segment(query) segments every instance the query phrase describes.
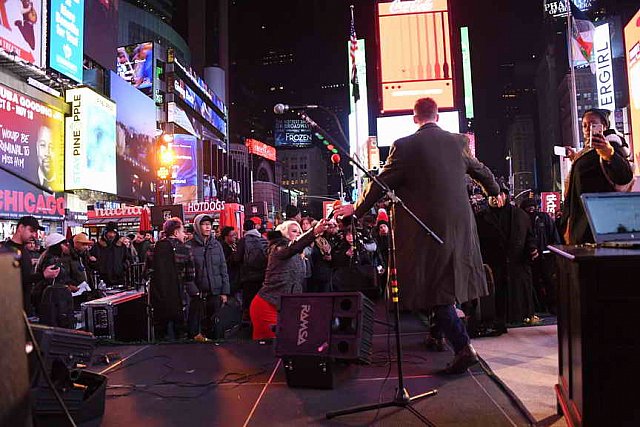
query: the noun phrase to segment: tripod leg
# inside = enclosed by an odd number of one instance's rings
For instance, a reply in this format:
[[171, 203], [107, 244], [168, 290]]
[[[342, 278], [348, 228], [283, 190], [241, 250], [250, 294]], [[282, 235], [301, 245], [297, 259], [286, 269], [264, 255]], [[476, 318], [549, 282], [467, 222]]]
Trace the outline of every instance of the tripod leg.
[[435, 427], [435, 425], [418, 411], [410, 405], [406, 405], [405, 408], [411, 412], [421, 421], [426, 425], [431, 427]]
[[410, 402], [414, 402], [422, 399], [434, 396], [438, 393], [438, 389], [434, 389], [427, 392], [414, 396], [410, 397], [409, 400]]
[[399, 403], [395, 401], [389, 401], [381, 403], [368, 405], [358, 406], [337, 411], [329, 412], [326, 414], [326, 418], [329, 419], [340, 416], [363, 412], [385, 408], [394, 406], [401, 407]]

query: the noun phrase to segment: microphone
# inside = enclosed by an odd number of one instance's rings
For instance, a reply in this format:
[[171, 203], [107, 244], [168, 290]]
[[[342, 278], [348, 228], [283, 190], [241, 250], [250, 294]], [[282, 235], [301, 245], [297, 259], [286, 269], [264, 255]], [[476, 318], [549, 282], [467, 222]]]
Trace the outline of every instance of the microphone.
[[316, 109], [320, 107], [317, 105], [306, 105], [296, 106], [279, 103], [275, 105], [273, 109], [274, 113], [279, 115], [283, 114], [287, 111], [292, 111], [308, 109]]

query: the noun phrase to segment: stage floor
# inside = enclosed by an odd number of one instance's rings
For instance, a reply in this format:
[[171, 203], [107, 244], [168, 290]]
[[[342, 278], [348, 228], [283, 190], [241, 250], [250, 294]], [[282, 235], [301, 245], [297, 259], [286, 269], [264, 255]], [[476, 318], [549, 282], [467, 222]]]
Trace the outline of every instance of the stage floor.
[[[398, 384], [394, 362], [390, 370], [387, 361], [387, 337], [383, 327], [377, 326], [374, 341], [374, 356], [372, 365], [338, 366], [334, 390], [293, 389], [287, 386], [283, 369], [271, 345], [261, 345], [244, 338], [238, 338], [217, 345], [192, 343], [183, 344], [100, 346], [95, 354], [117, 353], [120, 359], [108, 365], [94, 365], [91, 370], [108, 376], [106, 409], [101, 426], [216, 426], [333, 425], [337, 426], [388, 425], [398, 426], [421, 425], [418, 419], [407, 410], [392, 408], [326, 420], [325, 412], [391, 399]], [[438, 394], [415, 404], [416, 409], [438, 426], [529, 426], [528, 418], [500, 387], [478, 366], [459, 376], [444, 376], [436, 374], [452, 357], [452, 352], [434, 353], [425, 351], [423, 341], [426, 329], [420, 321], [410, 316], [403, 316], [403, 345], [406, 386], [411, 394], [419, 394], [434, 388], [438, 388]], [[394, 349], [392, 336], [390, 343]]]

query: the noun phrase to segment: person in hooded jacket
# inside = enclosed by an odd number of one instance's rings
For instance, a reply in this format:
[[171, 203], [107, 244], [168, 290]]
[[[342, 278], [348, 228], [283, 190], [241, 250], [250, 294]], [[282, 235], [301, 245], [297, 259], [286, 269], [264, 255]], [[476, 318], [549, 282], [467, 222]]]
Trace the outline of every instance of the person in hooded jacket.
[[278, 226], [276, 230], [280, 232], [280, 236], [273, 236], [268, 249], [268, 262], [263, 285], [251, 303], [250, 314], [253, 330], [253, 340], [263, 340], [275, 338], [275, 334], [272, 328], [277, 322], [277, 311], [280, 304], [280, 296], [284, 294], [301, 293], [303, 289], [305, 270], [305, 264], [301, 255], [303, 250], [313, 242], [315, 238], [325, 232], [327, 221], [323, 219], [317, 223], [315, 227], [303, 234], [300, 225], [295, 221], [286, 221]]
[[209, 215], [202, 214], [195, 216], [193, 225], [194, 231], [193, 238], [188, 243], [193, 253], [195, 269], [195, 281], [191, 282], [187, 292], [190, 298], [188, 314], [188, 322], [189, 336], [198, 341], [206, 341], [203, 329], [203, 320], [211, 319], [219, 309], [221, 305], [226, 303], [231, 290], [225, 257], [222, 245], [212, 234], [213, 219]]
[[91, 250], [90, 254], [97, 259], [97, 267], [100, 277], [107, 285], [112, 287], [123, 286], [125, 282], [125, 273], [132, 260], [128, 250], [121, 242], [116, 223], [114, 222], [109, 222], [106, 227], [101, 237]]
[[77, 290], [71, 276], [71, 267], [66, 257], [69, 253], [70, 247], [69, 243], [64, 236], [58, 233], [51, 233], [46, 239], [47, 248], [38, 260], [37, 271], [42, 273], [48, 266], [54, 266], [59, 272], [56, 278], [50, 279], [45, 279], [38, 285], [34, 291], [35, 304], [38, 308], [41, 323], [48, 326], [67, 328], [73, 328], [75, 324], [73, 313], [73, 300], [72, 293]]

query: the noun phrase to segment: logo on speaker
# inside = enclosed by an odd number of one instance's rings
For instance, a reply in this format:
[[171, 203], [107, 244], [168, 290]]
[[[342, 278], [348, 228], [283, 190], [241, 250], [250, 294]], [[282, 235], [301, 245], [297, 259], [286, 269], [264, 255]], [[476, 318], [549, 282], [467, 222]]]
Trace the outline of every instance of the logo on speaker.
[[298, 331], [298, 335], [297, 344], [299, 346], [307, 342], [308, 334], [308, 320], [311, 308], [311, 305], [302, 305], [301, 308], [299, 320], [300, 320], [300, 326]]

